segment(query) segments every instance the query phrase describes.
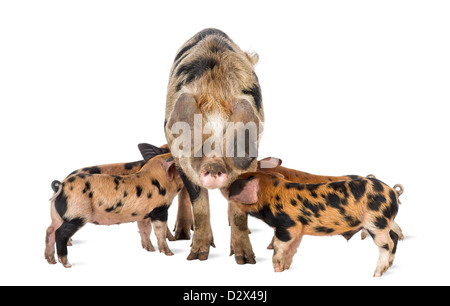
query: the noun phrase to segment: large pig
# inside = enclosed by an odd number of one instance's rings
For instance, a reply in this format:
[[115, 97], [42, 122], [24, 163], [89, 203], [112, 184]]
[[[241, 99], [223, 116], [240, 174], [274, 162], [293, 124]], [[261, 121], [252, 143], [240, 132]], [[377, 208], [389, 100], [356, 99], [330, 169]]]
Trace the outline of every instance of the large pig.
[[[164, 127], [167, 140], [177, 168], [186, 187], [180, 192], [178, 214], [175, 233], [177, 239], [190, 239], [191, 203], [194, 217], [194, 231], [192, 245], [188, 260], [196, 259], [204, 260], [208, 258], [210, 246], [214, 246], [210, 218], [210, 212], [208, 196], [208, 189], [225, 188], [240, 174], [250, 171], [255, 171], [257, 167], [257, 151], [262, 130], [261, 126], [264, 119], [261, 91], [254, 68], [259, 56], [244, 52], [222, 31], [215, 29], [205, 29], [193, 36], [177, 52], [171, 71], [168, 87]], [[235, 208], [234, 204], [230, 206], [231, 216], [231, 247], [237, 263], [255, 263], [254, 254], [249, 240], [246, 214]]]

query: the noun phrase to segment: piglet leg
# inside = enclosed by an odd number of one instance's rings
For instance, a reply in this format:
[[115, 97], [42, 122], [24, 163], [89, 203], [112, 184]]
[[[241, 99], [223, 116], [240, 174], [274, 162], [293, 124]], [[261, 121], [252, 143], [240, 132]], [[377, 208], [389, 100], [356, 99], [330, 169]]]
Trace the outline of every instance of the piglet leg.
[[55, 220], [53, 220], [51, 225], [48, 228], [46, 232], [46, 237], [45, 241], [46, 245], [45, 252], [45, 258], [49, 264], [55, 264], [57, 263], [55, 259], [54, 252], [55, 254], [55, 231], [61, 226], [62, 222]]
[[274, 250], [274, 254], [272, 259], [273, 263], [273, 267], [275, 272], [281, 272], [285, 270], [290, 268], [293, 260], [293, 257], [296, 253], [302, 239], [302, 235], [291, 235], [292, 239], [288, 241], [282, 241], [275, 236], [274, 237], [274, 244], [273, 242]]
[[[379, 277], [392, 265], [394, 257], [396, 244], [392, 239], [389, 234], [390, 230], [388, 228], [383, 230], [371, 229], [370, 230], [374, 235], [374, 243], [378, 246], [379, 250], [379, 256], [376, 268], [373, 277]], [[398, 241], [398, 235], [397, 238]]]
[[155, 234], [157, 238], [159, 251], [164, 254], [168, 256], [174, 255], [173, 254], [173, 253], [168, 246], [166, 238], [167, 234], [167, 221], [154, 220], [156, 221], [152, 221], [153, 228], [155, 232]]
[[155, 249], [151, 242], [150, 238], [151, 230], [152, 228], [150, 219], [145, 219], [145, 220], [137, 222], [139, 231], [141, 237], [141, 241], [142, 247], [146, 250], [150, 252], [154, 252], [156, 250]]
[[58, 257], [59, 262], [61, 262], [66, 269], [72, 267], [68, 260], [67, 255], [67, 244], [69, 240], [78, 230], [80, 228], [85, 225], [86, 222], [84, 218], [74, 218], [70, 220], [65, 219], [61, 226], [55, 231], [55, 238]]
[[391, 228], [398, 236], [399, 237], [398, 240], [404, 240], [404, 236], [400, 227], [395, 221], [393, 221], [391, 227]]
[[55, 264], [57, 263], [55, 259], [55, 244], [56, 242], [55, 237], [55, 233], [62, 224], [64, 222], [57, 212], [54, 205], [54, 200], [51, 204], [51, 210], [50, 208], [52, 224], [49, 226], [46, 232], [46, 236], [45, 243], [46, 244], [45, 251], [45, 258], [49, 264]]

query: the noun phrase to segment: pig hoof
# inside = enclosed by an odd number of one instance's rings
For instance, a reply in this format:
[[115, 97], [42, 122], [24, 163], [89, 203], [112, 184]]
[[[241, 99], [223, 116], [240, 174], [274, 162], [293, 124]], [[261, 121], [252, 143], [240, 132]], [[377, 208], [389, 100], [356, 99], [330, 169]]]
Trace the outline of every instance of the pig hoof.
[[231, 249], [230, 254], [230, 256], [234, 254], [236, 263], [240, 265], [245, 264], [256, 264], [255, 254], [253, 252], [251, 248], [251, 247], [246, 250], [245, 249], [240, 247], [236, 248], [239, 251], [235, 251], [235, 246], [234, 248], [232, 244], [230, 248]]
[[190, 240], [191, 238], [191, 229], [193, 226], [192, 220], [184, 220], [177, 222], [174, 229], [174, 235], [176, 240]]
[[373, 276], [376, 277], [381, 277], [385, 271], [386, 272], [388, 270], [389, 266], [384, 266], [386, 267], [377, 268], [375, 271]]
[[153, 246], [150, 241], [149, 242], [143, 243], [142, 242], [142, 246], [146, 251], [151, 252], [155, 252], [155, 248]]
[[240, 255], [235, 255], [235, 259], [236, 263], [240, 265], [247, 264], [256, 264], [256, 260], [254, 255], [246, 255], [244, 256]]
[[58, 257], [59, 262], [66, 268], [71, 268], [72, 266], [68, 261], [67, 256], [62, 256], [64, 257]]
[[151, 245], [149, 246], [144, 246], [146, 247], [143, 246], [144, 249], [149, 252], [155, 252], [155, 248]]
[[209, 255], [209, 250], [207, 251], [200, 251], [194, 252], [196, 251], [191, 251], [188, 257], [187, 256], [187, 260], [193, 260], [197, 259], [201, 261], [207, 260]]
[[244, 256], [238, 255], [236, 255], [235, 258], [236, 263], [241, 265], [245, 264], [245, 261]]
[[284, 267], [281, 263], [279, 264], [274, 266], [274, 272], [282, 272], [286, 269]]
[[171, 256], [175, 254], [171, 251], [169, 250], [161, 250], [163, 251], [159, 251], [162, 253], [166, 255], [167, 256]]
[[190, 240], [191, 238], [191, 236], [190, 229], [179, 229], [178, 227], [175, 231], [175, 240]]
[[202, 261], [207, 260], [209, 255], [209, 251], [205, 252], [199, 252], [198, 257], [199, 260]]
[[167, 244], [168, 243], [165, 243], [161, 245], [158, 245], [159, 251], [167, 256], [171, 256], [175, 254], [170, 250], [170, 249]]
[[45, 258], [49, 264], [55, 264], [57, 263], [55, 259], [54, 255], [45, 255]]

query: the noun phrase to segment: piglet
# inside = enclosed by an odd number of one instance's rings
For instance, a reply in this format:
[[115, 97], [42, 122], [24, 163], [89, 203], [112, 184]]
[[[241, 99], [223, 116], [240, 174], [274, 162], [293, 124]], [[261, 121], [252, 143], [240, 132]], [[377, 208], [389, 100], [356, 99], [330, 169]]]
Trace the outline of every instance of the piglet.
[[[258, 161], [258, 172], [262, 171], [269, 174], [278, 176], [292, 182], [303, 184], [316, 184], [339, 181], [343, 181], [364, 178], [361, 176], [356, 175], [334, 176], [317, 175], [281, 166], [282, 162], [281, 159], [274, 157], [268, 157]], [[400, 227], [394, 220], [391, 227], [397, 234], [399, 236], [399, 240], [403, 240], [404, 236]], [[398, 198], [403, 192], [403, 187], [401, 184], [397, 184], [392, 187], [397, 192]], [[361, 239], [363, 240], [367, 237], [368, 233], [364, 228], [361, 231]], [[365, 177], [375, 179], [375, 175], [370, 174]], [[343, 235], [348, 241], [353, 235]], [[271, 243], [268, 247], [268, 249], [273, 249], [273, 239]]]
[[323, 236], [332, 235], [343, 235], [350, 236], [364, 228], [373, 238], [379, 249], [379, 257], [375, 271], [373, 276], [381, 276], [393, 263], [399, 236], [391, 228], [394, 219], [398, 211], [398, 196], [395, 190], [377, 179], [371, 178], [361, 178], [318, 184], [299, 184], [269, 173], [260, 171], [241, 175], [225, 192], [229, 200], [243, 211], [265, 222], [275, 230], [273, 264], [275, 272], [280, 272], [289, 268], [303, 235]]
[[51, 213], [52, 223], [46, 231], [46, 242], [45, 257], [50, 264], [55, 264], [54, 251], [55, 241], [59, 261], [67, 268], [71, 267], [67, 257], [67, 244], [72, 235], [88, 222], [100, 225], [110, 225], [137, 221], [143, 247], [150, 251], [154, 251], [149, 235], [153, 226], [157, 237], [159, 250], [166, 255], [173, 255], [166, 242], [168, 210], [174, 198], [183, 186], [170, 153], [156, 156], [150, 154], [145, 159], [145, 163], [139, 171], [130, 175], [87, 174], [79, 173], [68, 176], [63, 182], [54, 181], [51, 187], [57, 190], [51, 199]]

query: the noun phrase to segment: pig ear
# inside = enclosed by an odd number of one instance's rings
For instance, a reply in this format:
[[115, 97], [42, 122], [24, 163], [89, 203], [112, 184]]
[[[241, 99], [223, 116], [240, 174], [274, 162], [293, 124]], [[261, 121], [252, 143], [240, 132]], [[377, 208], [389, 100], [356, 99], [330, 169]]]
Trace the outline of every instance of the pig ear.
[[[234, 104], [232, 108], [232, 113], [229, 118], [229, 122], [234, 123], [227, 126], [227, 156], [232, 157], [233, 162], [236, 167], [242, 170], [248, 169], [257, 156], [258, 146], [258, 142], [262, 126], [260, 125], [260, 121], [254, 109], [249, 101], [245, 99], [241, 99]], [[228, 138], [232, 134], [232, 139]]]
[[268, 157], [258, 161], [258, 169], [261, 169], [274, 168], [281, 165], [282, 164], [282, 160], [278, 158], [272, 157]]
[[160, 148], [150, 144], [146, 143], [139, 143], [138, 146], [139, 150], [145, 161], [147, 161], [154, 157], [158, 155], [169, 153], [171, 151], [167, 148]]
[[168, 119], [168, 122], [166, 126], [166, 131], [170, 131], [175, 123], [180, 122], [184, 122], [188, 124], [193, 130], [194, 122], [194, 114], [198, 113], [199, 114], [201, 113], [197, 105], [197, 102], [192, 94], [182, 93], [178, 98]]
[[170, 181], [171, 181], [176, 177], [174, 176], [178, 175], [173, 158], [174, 157], [170, 157], [170, 158], [164, 161], [162, 165], [163, 168], [166, 174], [166, 178]]
[[258, 202], [259, 180], [258, 178], [250, 177], [247, 179], [239, 179], [232, 183], [229, 189], [229, 199], [235, 201], [239, 202], [243, 204], [253, 204]]

